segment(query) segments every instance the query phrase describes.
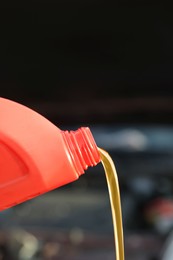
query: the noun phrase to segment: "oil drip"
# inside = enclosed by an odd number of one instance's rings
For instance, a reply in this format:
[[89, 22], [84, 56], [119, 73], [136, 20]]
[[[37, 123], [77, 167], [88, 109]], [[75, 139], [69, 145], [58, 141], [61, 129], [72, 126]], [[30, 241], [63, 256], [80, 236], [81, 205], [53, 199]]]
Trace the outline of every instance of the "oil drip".
[[112, 215], [114, 230], [115, 247], [116, 251], [116, 260], [124, 260], [124, 245], [123, 230], [122, 219], [121, 204], [119, 186], [118, 179], [115, 167], [113, 162], [111, 158], [107, 152], [102, 149], [99, 148], [99, 150], [102, 162], [104, 168], [107, 181], [108, 188], [110, 200]]

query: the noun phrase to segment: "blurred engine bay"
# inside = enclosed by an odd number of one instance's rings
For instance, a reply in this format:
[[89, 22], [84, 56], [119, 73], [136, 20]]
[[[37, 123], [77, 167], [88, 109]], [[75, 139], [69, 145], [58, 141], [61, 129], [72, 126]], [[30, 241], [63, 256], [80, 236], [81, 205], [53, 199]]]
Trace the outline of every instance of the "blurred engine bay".
[[[107, 189], [104, 173], [101, 164], [96, 167], [88, 169], [86, 174], [81, 177], [78, 181], [0, 213], [0, 259], [75, 259], [114, 259], [114, 252], [113, 231], [111, 214]], [[172, 178], [173, 164], [173, 132], [171, 127], [161, 126], [153, 127], [145, 125], [143, 126], [122, 125], [114, 127], [96, 126], [90, 127], [98, 145], [108, 151], [114, 160], [117, 170], [119, 178], [121, 192], [123, 216], [125, 238], [126, 260], [135, 259], [159, 259], [160, 255], [164, 255], [164, 248], [173, 228], [173, 182]], [[66, 129], [77, 128], [67, 126]], [[169, 258], [162, 258], [166, 260]]]

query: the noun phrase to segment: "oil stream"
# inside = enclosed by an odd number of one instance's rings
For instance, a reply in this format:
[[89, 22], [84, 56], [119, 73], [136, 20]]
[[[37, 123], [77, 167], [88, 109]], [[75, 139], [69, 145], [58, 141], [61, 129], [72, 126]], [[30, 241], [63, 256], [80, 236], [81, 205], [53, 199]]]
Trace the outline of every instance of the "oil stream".
[[114, 230], [115, 247], [116, 253], [116, 260], [124, 260], [124, 247], [123, 228], [122, 219], [121, 204], [119, 186], [118, 179], [115, 167], [113, 162], [111, 158], [107, 152], [102, 149], [98, 148], [101, 156], [102, 163], [104, 168], [107, 181], [109, 194], [111, 207]]

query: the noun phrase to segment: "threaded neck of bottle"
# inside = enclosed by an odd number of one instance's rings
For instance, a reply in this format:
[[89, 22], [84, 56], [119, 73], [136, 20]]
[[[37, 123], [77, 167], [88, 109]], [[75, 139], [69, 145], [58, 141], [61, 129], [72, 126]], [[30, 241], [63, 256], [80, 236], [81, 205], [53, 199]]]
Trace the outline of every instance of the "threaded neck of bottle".
[[89, 128], [87, 127], [82, 127], [75, 131], [62, 131], [62, 134], [68, 150], [68, 152], [70, 156], [74, 166], [76, 170], [79, 175], [83, 174], [86, 169], [90, 166], [94, 166], [99, 163], [101, 159], [100, 156], [98, 149], [92, 134]]

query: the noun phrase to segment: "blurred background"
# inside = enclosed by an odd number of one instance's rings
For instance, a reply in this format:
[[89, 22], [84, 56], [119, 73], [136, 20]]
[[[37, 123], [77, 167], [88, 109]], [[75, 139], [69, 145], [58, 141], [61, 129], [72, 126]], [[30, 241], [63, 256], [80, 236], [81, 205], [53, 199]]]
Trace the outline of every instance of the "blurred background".
[[[173, 26], [172, 11], [166, 2], [150, 1], [123, 0], [112, 3], [111, 1], [79, 0], [37, 1], [5, 1], [0, 4], [0, 95], [28, 106], [46, 117], [62, 129], [72, 130], [82, 126], [89, 126], [98, 145], [108, 151], [114, 160], [118, 173], [122, 198], [122, 204], [125, 240], [125, 252], [127, 260], [171, 260], [173, 240], [172, 236], [173, 220], [173, 75]], [[78, 181], [15, 207], [0, 213], [0, 259], [7, 260], [46, 260], [61, 259], [74, 260], [115, 259], [112, 220], [105, 176], [101, 164], [88, 170]]]

